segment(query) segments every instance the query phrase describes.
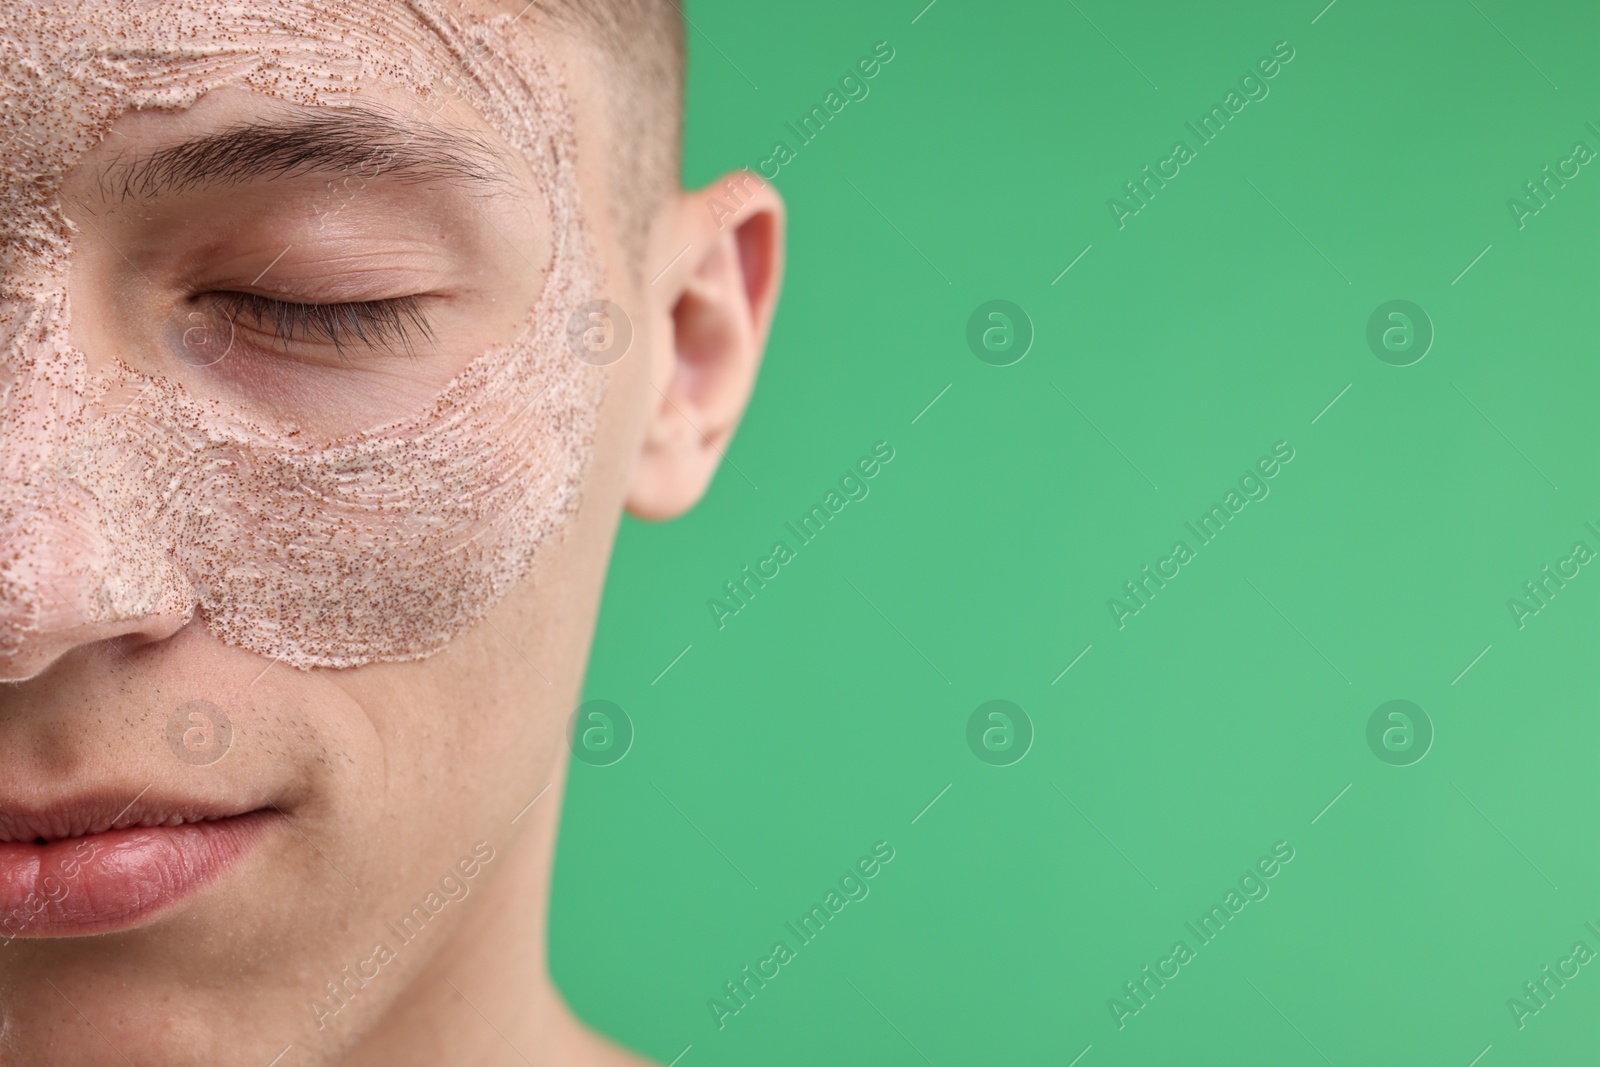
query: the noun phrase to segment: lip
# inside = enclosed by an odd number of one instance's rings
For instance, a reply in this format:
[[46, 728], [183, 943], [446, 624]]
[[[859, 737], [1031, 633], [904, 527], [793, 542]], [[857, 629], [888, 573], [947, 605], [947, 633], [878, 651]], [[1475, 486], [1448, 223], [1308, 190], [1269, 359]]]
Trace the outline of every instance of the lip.
[[276, 810], [235, 811], [188, 802], [148, 800], [141, 797], [132, 804], [111, 799], [89, 798], [41, 810], [0, 806], [0, 946], [15, 938], [59, 938], [118, 932], [151, 923], [218, 878], [247, 853], [255, 842], [283, 815]]

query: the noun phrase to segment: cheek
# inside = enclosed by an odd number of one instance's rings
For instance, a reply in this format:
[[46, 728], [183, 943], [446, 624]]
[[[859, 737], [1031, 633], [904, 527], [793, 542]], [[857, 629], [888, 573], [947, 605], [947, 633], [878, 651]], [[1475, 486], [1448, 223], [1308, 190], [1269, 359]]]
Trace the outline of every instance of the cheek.
[[124, 591], [116, 611], [125, 614], [178, 598], [197, 608], [220, 639], [298, 667], [351, 667], [378, 660], [415, 660], [438, 650], [488, 611], [528, 570], [542, 544], [563, 529], [576, 510], [607, 372], [575, 359], [567, 347], [562, 311], [578, 291], [588, 265], [569, 261], [551, 272], [552, 282], [521, 339], [480, 356], [417, 417], [322, 448], [303, 449], [218, 403], [197, 400], [174, 384], [118, 367], [84, 410], [86, 422], [72, 451], [51, 454], [59, 498], [79, 500], [79, 509], [54, 508], [58, 543], [83, 546], [64, 566], [96, 575], [81, 591], [89, 614], [111, 588]]

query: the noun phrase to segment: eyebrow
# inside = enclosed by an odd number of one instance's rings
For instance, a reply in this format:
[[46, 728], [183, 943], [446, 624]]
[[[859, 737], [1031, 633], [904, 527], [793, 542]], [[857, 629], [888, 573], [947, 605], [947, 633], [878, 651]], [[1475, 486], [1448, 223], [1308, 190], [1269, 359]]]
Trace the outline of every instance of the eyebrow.
[[408, 121], [398, 115], [369, 104], [315, 111], [241, 123], [131, 159], [117, 157], [100, 177], [102, 190], [125, 201], [318, 173], [351, 174], [369, 180], [382, 176], [396, 181], [418, 183], [445, 181], [483, 192], [521, 193], [505, 152], [477, 132]]

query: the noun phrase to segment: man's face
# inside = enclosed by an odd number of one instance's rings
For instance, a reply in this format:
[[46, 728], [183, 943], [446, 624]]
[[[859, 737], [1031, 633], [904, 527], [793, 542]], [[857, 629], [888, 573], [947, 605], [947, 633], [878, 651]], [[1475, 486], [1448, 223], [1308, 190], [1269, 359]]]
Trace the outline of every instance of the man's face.
[[[600, 109], [583, 101], [585, 78], [554, 41], [522, 86], [495, 62], [502, 47], [533, 47], [534, 23], [489, 25], [447, 4], [468, 32], [441, 36], [428, 4], [257, 2], [237, 11], [209, 2], [91, 6], [63, 0], [12, 8], [0, 40], [6, 71], [4, 274], [4, 436], [0, 728], [0, 1063], [250, 1064], [331, 1062], [422, 979], [530, 825], [553, 826], [552, 802], [528, 806], [563, 774], [563, 728], [579, 689], [603, 571], [639, 444], [649, 369], [642, 360], [581, 360], [567, 343], [567, 320], [595, 297], [628, 307], [637, 350], [669, 325], [669, 308], [651, 309], [611, 227]], [[81, 66], [43, 71], [22, 42], [54, 40]], [[309, 102], [303, 68], [314, 63], [336, 91]]]

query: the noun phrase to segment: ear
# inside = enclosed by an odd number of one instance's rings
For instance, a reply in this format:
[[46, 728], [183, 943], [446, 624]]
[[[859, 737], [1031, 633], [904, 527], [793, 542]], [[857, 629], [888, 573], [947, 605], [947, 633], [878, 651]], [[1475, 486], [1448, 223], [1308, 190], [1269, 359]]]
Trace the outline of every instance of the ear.
[[647, 397], [647, 425], [625, 504], [631, 514], [645, 520], [668, 520], [688, 510], [703, 496], [722, 459], [752, 394], [780, 289], [784, 260], [785, 209], [773, 187], [748, 171], [738, 171], [701, 190], [680, 195], [661, 240], [651, 242], [666, 257], [683, 250], [648, 286], [649, 304], [662, 309], [667, 328], [658, 331], [650, 357], [651, 390]]

